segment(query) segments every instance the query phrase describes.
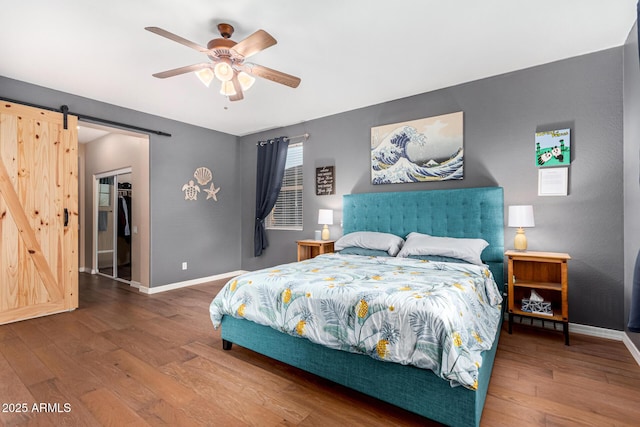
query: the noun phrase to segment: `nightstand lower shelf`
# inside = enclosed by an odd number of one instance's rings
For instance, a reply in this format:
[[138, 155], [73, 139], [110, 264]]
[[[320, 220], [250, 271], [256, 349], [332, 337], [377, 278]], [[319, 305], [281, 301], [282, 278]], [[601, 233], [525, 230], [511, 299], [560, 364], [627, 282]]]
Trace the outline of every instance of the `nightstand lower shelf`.
[[562, 324], [562, 330], [564, 337], [565, 345], [569, 346], [570, 344], [568, 322], [562, 320], [561, 316], [552, 316], [538, 315], [518, 310], [514, 310], [513, 314], [512, 312], [508, 313], [508, 333], [511, 334], [512, 332], [512, 327], [515, 315], [521, 319], [520, 325], [524, 319], [530, 319], [532, 327], [534, 320], [541, 321], [544, 330], [544, 322], [551, 322], [555, 325], [553, 330], [558, 331], [555, 327], [556, 324]]

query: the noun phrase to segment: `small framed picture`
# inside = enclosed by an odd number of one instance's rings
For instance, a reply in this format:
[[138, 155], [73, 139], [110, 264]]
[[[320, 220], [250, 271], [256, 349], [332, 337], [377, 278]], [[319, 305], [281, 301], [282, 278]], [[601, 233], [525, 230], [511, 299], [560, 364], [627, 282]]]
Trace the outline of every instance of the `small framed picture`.
[[335, 175], [334, 166], [325, 166], [316, 168], [316, 195], [331, 195], [335, 194]]
[[538, 196], [567, 196], [568, 192], [568, 167], [561, 167], [559, 168], [542, 168], [538, 170]]
[[569, 166], [571, 160], [570, 155], [570, 140], [571, 128], [541, 132], [536, 132], [535, 137], [535, 159], [537, 167], [546, 167]]

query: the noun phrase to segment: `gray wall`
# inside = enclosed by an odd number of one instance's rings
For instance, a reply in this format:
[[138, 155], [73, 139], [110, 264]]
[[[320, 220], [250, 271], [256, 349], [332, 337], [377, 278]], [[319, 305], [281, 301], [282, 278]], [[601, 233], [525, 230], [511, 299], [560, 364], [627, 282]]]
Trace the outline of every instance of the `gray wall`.
[[[240, 269], [240, 222], [238, 214], [240, 207], [240, 188], [237, 177], [236, 136], [175, 122], [176, 126], [168, 129], [171, 138], [158, 139], [150, 141], [151, 217], [151, 265], [153, 285], [171, 283], [223, 273]], [[196, 201], [186, 201], [181, 189], [193, 176], [195, 169], [202, 166], [207, 167], [212, 171], [215, 187], [221, 189], [217, 194], [218, 201], [206, 200], [206, 194], [202, 190]], [[184, 260], [188, 263], [188, 270], [182, 272], [181, 265]]]
[[[534, 204], [536, 227], [527, 231], [530, 250], [568, 252], [572, 257], [569, 266], [569, 312], [570, 322], [622, 330], [624, 313], [623, 254], [622, 99], [623, 51], [620, 47], [465, 84], [240, 138], [239, 157], [242, 170], [242, 268], [249, 270], [295, 260], [297, 239], [312, 237], [319, 207], [337, 209], [332, 235], [340, 236], [341, 196], [346, 193], [420, 190], [498, 185], [505, 188], [505, 204]], [[438, 115], [456, 111], [464, 111], [465, 179], [457, 182], [370, 185], [370, 127]], [[253, 229], [255, 198], [256, 141], [281, 135], [294, 136], [306, 132], [312, 134], [304, 149], [304, 231], [268, 231], [270, 246], [260, 258], [253, 257]], [[569, 195], [565, 197], [537, 197], [537, 168], [534, 161], [534, 135], [536, 131], [559, 129], [571, 127], [572, 161], [569, 176]], [[335, 165], [337, 187], [335, 196], [315, 196], [314, 175], [316, 166]], [[505, 247], [512, 247], [515, 230], [507, 228], [505, 232]]]
[[[167, 137], [151, 134], [149, 143], [150, 175], [151, 263], [150, 287], [210, 276], [240, 269], [240, 221], [238, 216], [240, 188], [237, 177], [236, 136], [186, 124], [34, 85], [0, 76], [0, 98], [6, 98], [56, 109], [63, 105], [68, 105], [71, 112], [166, 132], [173, 136]], [[195, 169], [200, 166], [212, 168], [215, 186], [222, 188], [218, 194], [218, 202], [206, 201], [202, 192], [197, 201], [185, 201], [181, 188], [192, 176]], [[188, 271], [181, 270], [182, 261], [188, 261]]]
[[[626, 328], [629, 316], [635, 260], [640, 248], [640, 223], [639, 219], [640, 205], [640, 161], [639, 157], [640, 149], [640, 64], [638, 56], [638, 45], [637, 22], [629, 35], [624, 47], [624, 211], [625, 215], [624, 224], [624, 297], [625, 303], [624, 324]], [[637, 348], [640, 348], [640, 334], [631, 332], [627, 330], [627, 334]]]
[[[68, 104], [72, 111], [173, 133], [172, 138], [150, 136], [151, 237], [151, 286], [155, 286], [242, 269], [250, 270], [296, 260], [296, 239], [312, 237], [319, 207], [337, 210], [332, 235], [340, 236], [341, 195], [353, 192], [402, 191], [499, 185], [505, 188], [505, 204], [533, 203], [537, 227], [527, 230], [530, 250], [559, 251], [570, 253], [570, 322], [622, 330], [624, 326], [623, 188], [623, 137], [622, 133], [623, 47], [621, 47], [440, 90], [240, 138], [0, 77], [0, 96], [53, 107]], [[460, 181], [376, 186], [370, 185], [369, 164], [370, 127], [455, 112], [464, 111], [465, 135], [465, 179]], [[305, 185], [304, 231], [269, 231], [270, 246], [262, 257], [253, 258], [256, 140], [283, 135], [292, 136], [307, 132], [311, 134], [304, 151]], [[534, 132], [571, 126], [572, 159], [568, 197], [537, 197], [537, 169], [534, 162]], [[218, 203], [186, 202], [180, 189], [198, 165], [210, 167], [221, 190]], [[326, 165], [336, 166], [336, 196], [314, 196], [314, 168]], [[515, 230], [505, 229], [506, 247], [510, 247]], [[190, 263], [187, 272], [179, 270], [182, 260]]]

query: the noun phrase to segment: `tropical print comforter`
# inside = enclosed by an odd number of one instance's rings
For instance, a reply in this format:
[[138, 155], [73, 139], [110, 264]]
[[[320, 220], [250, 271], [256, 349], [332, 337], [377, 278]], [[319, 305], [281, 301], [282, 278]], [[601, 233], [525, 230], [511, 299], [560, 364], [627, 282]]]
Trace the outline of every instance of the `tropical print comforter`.
[[472, 390], [477, 388], [478, 369], [482, 363], [481, 351], [491, 348], [500, 320], [502, 298], [490, 271], [486, 266], [457, 263], [423, 261], [404, 258], [368, 257], [353, 255], [325, 254], [312, 259], [248, 273], [229, 281], [211, 303], [210, 314], [213, 325], [217, 330], [224, 315], [242, 318], [336, 349], [364, 354], [379, 360], [411, 365], [431, 370], [454, 385], [462, 385]]

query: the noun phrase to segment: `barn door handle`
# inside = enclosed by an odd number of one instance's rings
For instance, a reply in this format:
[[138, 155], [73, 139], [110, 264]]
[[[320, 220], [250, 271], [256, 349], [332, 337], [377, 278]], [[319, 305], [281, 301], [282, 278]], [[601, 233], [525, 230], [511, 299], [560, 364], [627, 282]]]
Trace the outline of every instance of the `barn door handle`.
[[69, 218], [69, 213], [67, 208], [64, 208], [64, 225], [65, 227], [68, 226]]

